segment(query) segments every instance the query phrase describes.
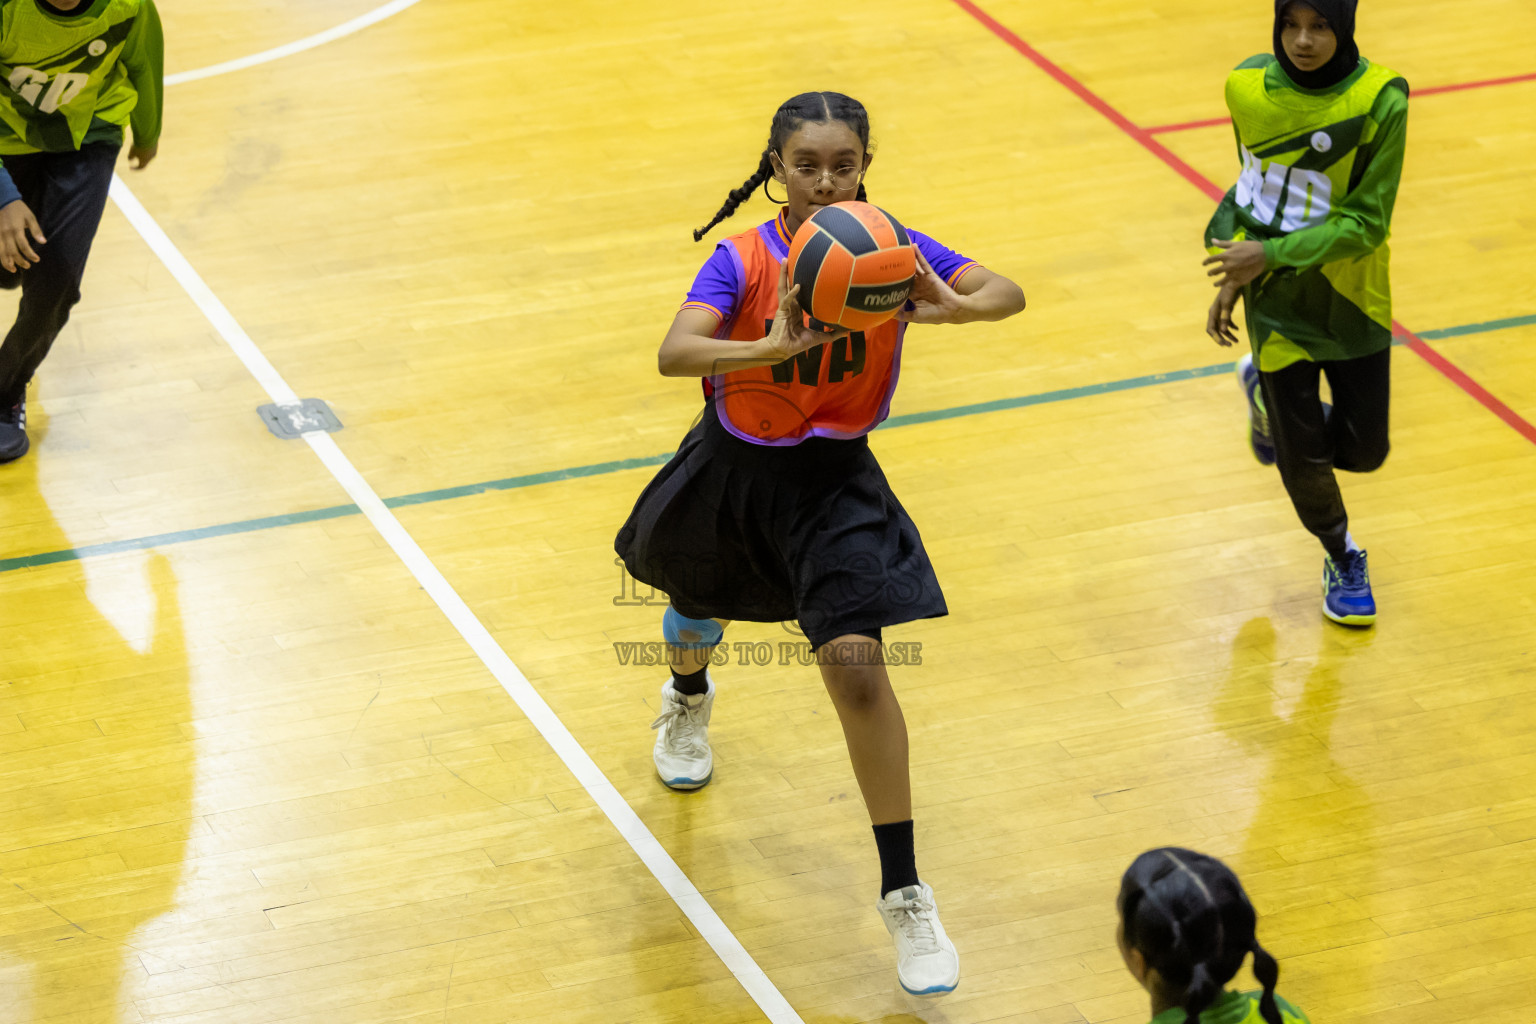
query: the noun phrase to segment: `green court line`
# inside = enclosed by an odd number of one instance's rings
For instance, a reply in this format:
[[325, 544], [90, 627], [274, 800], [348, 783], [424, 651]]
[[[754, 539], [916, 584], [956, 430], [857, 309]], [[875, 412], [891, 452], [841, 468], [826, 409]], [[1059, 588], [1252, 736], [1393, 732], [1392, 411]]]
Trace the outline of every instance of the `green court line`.
[[178, 531], [138, 538], [97, 544], [27, 556], [0, 559], [0, 573], [29, 567], [69, 561], [209, 538], [225, 536], [360, 514], [358, 507], [352, 504]]
[[[348, 504], [308, 511], [279, 515], [18, 557], [0, 559], [0, 573], [85, 558], [251, 532], [361, 514], [356, 505]], [[1231, 360], [1217, 364], [917, 413], [889, 417], [879, 429], [894, 428], [1032, 406], [1230, 373], [1234, 364]], [[386, 498], [384, 504], [392, 509], [482, 494], [660, 465], [671, 459], [671, 452], [653, 456], [616, 460]], [[1536, 314], [1419, 333], [1423, 340], [1434, 340], [1536, 324]]]
[[881, 424], [880, 429], [912, 425], [1055, 402], [1084, 397], [1233, 372], [1234, 362], [1228, 361], [1218, 364], [1139, 377], [955, 407], [890, 417]]
[[612, 461], [441, 489], [384, 499], [384, 505], [394, 508], [434, 502], [484, 493], [490, 491], [509, 490], [562, 480], [574, 479], [663, 464], [671, 458], [672, 452], [661, 455]]
[[1418, 336], [1424, 340], [1435, 340], [1500, 330], [1516, 327], [1536, 324], [1536, 315], [1528, 315], [1422, 332]]

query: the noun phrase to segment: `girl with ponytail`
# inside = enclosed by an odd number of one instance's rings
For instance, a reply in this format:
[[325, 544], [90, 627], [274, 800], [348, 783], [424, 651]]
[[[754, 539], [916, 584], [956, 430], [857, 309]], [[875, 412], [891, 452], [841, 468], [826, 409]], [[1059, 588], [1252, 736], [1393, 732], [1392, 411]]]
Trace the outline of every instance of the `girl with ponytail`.
[[772, 118], [769, 140], [761, 155], [757, 169], [741, 188], [729, 192], [727, 200], [709, 223], [693, 232], [694, 241], [700, 241], [709, 230], [728, 217], [761, 185], [765, 197], [775, 204], [788, 205], [786, 200], [776, 200], [768, 190], [768, 181], [775, 180], [787, 184], [786, 145], [793, 134], [806, 122], [840, 123], [858, 137], [861, 152], [847, 151], [841, 167], [845, 173], [856, 171], [857, 187], [855, 196], [838, 195], [837, 200], [851, 198], [861, 202], [868, 201], [862, 177], [873, 157], [869, 144], [869, 125], [867, 111], [857, 100], [839, 93], [823, 92], [800, 94], [783, 103]]
[[800, 225], [819, 207], [867, 197], [863, 181], [872, 160], [868, 112], [858, 101], [837, 92], [814, 92], [794, 96], [777, 109], [755, 170], [693, 237], [699, 240], [759, 190], [782, 208], [774, 218], [717, 242], [657, 353], [662, 375], [701, 378], [705, 401], [700, 420], [644, 491], [614, 545], [629, 573], [670, 598], [661, 623], [673, 674], [662, 687], [653, 758], [661, 782], [676, 790], [699, 790], [713, 777], [708, 728], [716, 689], [710, 672], [725, 665], [722, 635], [729, 621], [798, 622], [837, 712], [873, 830], [881, 867], [878, 909], [896, 947], [898, 981], [913, 994], [938, 995], [956, 988], [959, 958], [939, 921], [932, 890], [916, 873], [906, 726], [885, 667], [881, 628], [948, 613], [916, 526], [890, 488], [866, 438], [889, 412], [907, 324], [1002, 320], [1025, 307], [1019, 286], [913, 230], [906, 232], [918, 254], [918, 271], [905, 312], [867, 332], [822, 334], [808, 329], [787, 278], [787, 248]]
[[[1256, 913], [1236, 875], [1219, 860], [1193, 851], [1171, 847], [1151, 850], [1139, 856], [1124, 874], [1117, 903], [1119, 914], [1117, 942], [1128, 969], [1151, 997], [1152, 1024], [1306, 1024], [1307, 1015], [1277, 995], [1278, 964], [1255, 938]], [[1225, 989], [1250, 954], [1261, 991], [1244, 993]]]

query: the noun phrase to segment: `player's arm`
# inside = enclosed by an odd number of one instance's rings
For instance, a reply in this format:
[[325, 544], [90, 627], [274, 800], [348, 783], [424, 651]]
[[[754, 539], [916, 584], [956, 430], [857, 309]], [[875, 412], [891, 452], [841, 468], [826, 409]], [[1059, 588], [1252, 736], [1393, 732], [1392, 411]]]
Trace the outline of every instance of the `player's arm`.
[[[766, 365], [781, 360], [767, 358], [761, 342], [744, 342], [718, 339], [712, 336], [720, 321], [714, 313], [695, 307], [687, 307], [677, 313], [658, 350], [658, 370], [664, 376], [702, 377], [731, 370]], [[730, 366], [721, 368], [727, 360]]]
[[[1222, 250], [1214, 243], [1218, 240], [1241, 240], [1246, 237], [1238, 225], [1236, 195], [1237, 186], [1235, 182], [1226, 192], [1218, 204], [1217, 209], [1207, 227], [1204, 240], [1208, 255], [1218, 256]], [[1235, 114], [1232, 118], [1235, 149], [1240, 170], [1243, 164], [1243, 148]]]
[[965, 268], [952, 286], [935, 271], [919, 247], [914, 247], [917, 258], [917, 271], [909, 304], [912, 308], [899, 311], [896, 318], [907, 322], [937, 324], [1003, 320], [1025, 309], [1026, 299], [1021, 288], [1014, 281], [973, 263]]
[[161, 22], [153, 0], [145, 0], [126, 39], [121, 59], [138, 98], [130, 119], [133, 137], [128, 156], [136, 169], [143, 169], [156, 155], [162, 127], [164, 72], [164, 46]]
[[658, 367], [662, 376], [699, 377], [776, 364], [814, 346], [839, 337], [845, 332], [826, 334], [806, 328], [797, 302], [798, 286], [789, 287], [787, 261], [781, 265], [779, 288], [780, 303], [778, 313], [767, 336], [754, 342], [716, 338], [712, 335], [721, 322], [716, 314], [698, 307], [686, 307], [677, 314], [658, 351]]
[[1010, 279], [979, 265], [964, 273], [953, 289], [963, 298], [962, 318], [951, 322], [998, 321], [1012, 316], [1026, 309], [1026, 298], [1020, 286]]

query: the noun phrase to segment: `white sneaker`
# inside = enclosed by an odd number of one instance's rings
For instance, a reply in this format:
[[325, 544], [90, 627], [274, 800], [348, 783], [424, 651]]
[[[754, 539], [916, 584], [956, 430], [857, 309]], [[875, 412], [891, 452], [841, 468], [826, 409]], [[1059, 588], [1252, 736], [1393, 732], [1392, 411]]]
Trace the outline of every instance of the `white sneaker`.
[[926, 883], [891, 891], [876, 904], [895, 943], [897, 954], [898, 979], [903, 989], [914, 995], [940, 995], [953, 991], [958, 985], [960, 968], [957, 950], [948, 938], [938, 917], [932, 890]]
[[653, 753], [653, 758], [659, 777], [670, 789], [691, 790], [700, 788], [709, 782], [712, 775], [712, 752], [708, 742], [708, 727], [716, 688], [712, 678], [706, 673], [708, 692], [700, 695], [681, 695], [676, 690], [670, 677], [662, 690], [662, 708], [651, 727], [658, 732]]

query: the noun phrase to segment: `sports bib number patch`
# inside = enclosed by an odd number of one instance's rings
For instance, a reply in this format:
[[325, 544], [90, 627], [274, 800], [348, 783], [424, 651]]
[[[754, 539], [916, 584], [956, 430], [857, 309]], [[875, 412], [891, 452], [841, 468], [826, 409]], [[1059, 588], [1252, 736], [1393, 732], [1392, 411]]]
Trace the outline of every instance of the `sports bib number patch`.
[[53, 113], [79, 95], [89, 81], [89, 74], [66, 72], [51, 77], [45, 72], [30, 67], [16, 67], [8, 79], [9, 86], [19, 98], [44, 113]]
[[1323, 223], [1331, 210], [1332, 181], [1327, 175], [1317, 171], [1295, 168], [1278, 161], [1269, 162], [1268, 166], [1244, 146], [1242, 152], [1242, 170], [1237, 183], [1235, 197], [1237, 206], [1250, 214], [1258, 222], [1267, 225], [1272, 223], [1283, 201], [1284, 207], [1279, 229], [1285, 233]]

